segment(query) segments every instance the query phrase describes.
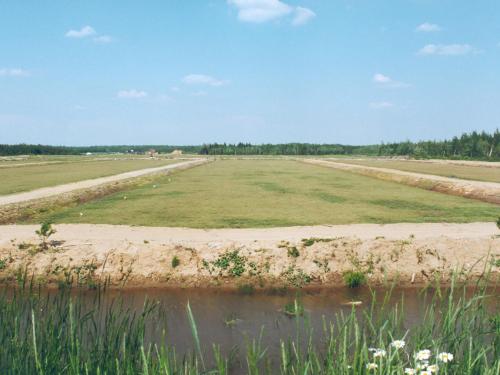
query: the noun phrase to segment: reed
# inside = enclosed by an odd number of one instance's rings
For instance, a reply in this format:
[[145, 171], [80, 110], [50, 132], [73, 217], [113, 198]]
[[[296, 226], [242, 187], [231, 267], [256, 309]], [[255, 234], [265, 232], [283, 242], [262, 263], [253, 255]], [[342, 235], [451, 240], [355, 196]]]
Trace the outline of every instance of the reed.
[[373, 291], [373, 303], [362, 310], [353, 306], [351, 313], [338, 313], [323, 320], [323, 332], [312, 332], [308, 324], [307, 310], [290, 318], [296, 320], [296, 332], [292, 339], [282, 339], [278, 355], [272, 356], [262, 342], [263, 330], [237, 352], [223, 353], [216, 342], [209, 348], [201, 346], [196, 321], [204, 318], [194, 315], [189, 305], [186, 311], [191, 328], [194, 350], [179, 357], [174, 346], [148, 341], [145, 327], [152, 326], [159, 330], [166, 329], [159, 303], [146, 299], [141, 311], [132, 311], [118, 298], [105, 302], [106, 290], [102, 288], [92, 291], [93, 303], [84, 303], [77, 292], [65, 289], [53, 294], [28, 286], [14, 290], [5, 290], [0, 298], [0, 374], [221, 374], [236, 373], [261, 374], [273, 373], [294, 374], [426, 374], [436, 366], [442, 374], [480, 374], [491, 375], [500, 373], [500, 316], [495, 306], [495, 296], [482, 280], [475, 287], [473, 295], [467, 294], [465, 287], [453, 284], [447, 289], [427, 289], [422, 291], [422, 303], [427, 303], [421, 325], [406, 327], [404, 321], [404, 299], [396, 305], [389, 305], [391, 290], [387, 290], [386, 298], [377, 298]]

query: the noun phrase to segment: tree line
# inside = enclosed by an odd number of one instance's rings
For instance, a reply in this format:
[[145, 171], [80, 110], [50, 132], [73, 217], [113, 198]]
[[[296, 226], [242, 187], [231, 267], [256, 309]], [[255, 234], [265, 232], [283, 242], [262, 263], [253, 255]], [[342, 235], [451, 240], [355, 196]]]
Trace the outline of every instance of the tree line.
[[0, 144], [0, 155], [75, 155], [89, 153], [144, 153], [152, 149], [160, 153], [169, 153], [175, 150], [181, 150], [186, 153], [205, 155], [358, 155], [395, 157], [396, 156], [405, 156], [422, 159], [429, 158], [490, 160], [500, 160], [500, 133], [498, 129], [492, 133], [478, 132], [465, 133], [458, 137], [454, 137], [450, 140], [432, 141], [382, 143], [377, 145], [314, 144], [306, 143], [266, 144], [237, 143], [237, 144], [216, 143], [188, 146], [151, 145], [90, 146], [86, 147], [74, 147], [20, 144], [14, 145]]

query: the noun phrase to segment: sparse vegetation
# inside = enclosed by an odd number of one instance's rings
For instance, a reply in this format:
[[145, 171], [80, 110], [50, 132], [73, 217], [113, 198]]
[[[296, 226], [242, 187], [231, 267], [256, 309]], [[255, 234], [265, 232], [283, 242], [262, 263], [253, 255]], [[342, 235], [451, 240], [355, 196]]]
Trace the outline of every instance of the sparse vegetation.
[[292, 246], [287, 248], [287, 253], [289, 257], [291, 257], [296, 258], [300, 256], [300, 253], [296, 246]]
[[209, 270], [210, 273], [215, 272], [222, 276], [223, 275], [234, 277], [240, 277], [245, 272], [246, 268], [247, 258], [239, 254], [239, 250], [234, 250], [232, 251], [227, 251], [219, 256], [215, 261], [211, 262], [203, 261], [204, 267]]
[[307, 239], [302, 239], [302, 245], [305, 247], [309, 247], [318, 242], [322, 242], [326, 243], [331, 242], [335, 240], [335, 238], [309, 238]]

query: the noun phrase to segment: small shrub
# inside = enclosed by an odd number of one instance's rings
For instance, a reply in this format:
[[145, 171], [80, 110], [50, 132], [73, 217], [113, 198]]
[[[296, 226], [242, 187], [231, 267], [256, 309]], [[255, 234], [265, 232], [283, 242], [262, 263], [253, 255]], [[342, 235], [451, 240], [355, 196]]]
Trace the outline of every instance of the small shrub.
[[288, 256], [296, 258], [300, 256], [300, 253], [296, 246], [292, 246], [294, 247], [289, 247], [287, 248], [288, 252]]
[[355, 288], [364, 285], [366, 282], [366, 277], [364, 273], [360, 271], [352, 271], [352, 270], [344, 273], [343, 278], [345, 283], [347, 287], [351, 288]]
[[40, 251], [41, 250], [47, 250], [49, 247], [49, 243], [48, 241], [50, 236], [57, 232], [56, 231], [52, 226], [53, 225], [49, 222], [44, 222], [43, 224], [42, 222], [40, 229], [35, 231], [37, 232], [36, 233], [39, 237], [41, 242], [39, 246]]
[[4, 270], [5, 269], [7, 265], [7, 261], [4, 259], [0, 259], [0, 270]]
[[174, 268], [175, 268], [179, 266], [180, 264], [180, 259], [176, 256], [175, 255], [172, 259], [171, 264], [173, 269]]

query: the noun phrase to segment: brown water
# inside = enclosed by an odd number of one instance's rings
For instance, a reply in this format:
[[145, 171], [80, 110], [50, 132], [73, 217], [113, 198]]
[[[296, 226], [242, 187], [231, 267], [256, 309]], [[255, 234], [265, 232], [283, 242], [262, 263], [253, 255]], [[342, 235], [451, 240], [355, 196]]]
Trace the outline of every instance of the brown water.
[[[281, 340], [296, 338], [297, 320], [284, 312], [284, 306], [297, 300], [304, 306], [304, 314], [300, 319], [300, 330], [306, 340], [305, 327], [311, 328], [316, 339], [320, 340], [323, 332], [324, 322], [332, 321], [337, 313], [351, 314], [353, 307], [359, 315], [371, 306], [372, 292], [376, 294], [377, 305], [379, 309], [387, 290], [338, 289], [305, 292], [269, 293], [262, 292], [251, 295], [243, 295], [237, 292], [206, 290], [165, 290], [161, 289], [135, 290], [123, 292], [107, 291], [103, 301], [105, 305], [122, 298], [125, 307], [139, 311], [143, 308], [145, 299], [159, 301], [161, 307], [155, 317], [155, 326], [149, 325], [146, 330], [146, 341], [154, 343], [165, 342], [176, 347], [177, 353], [182, 354], [194, 351], [193, 340], [186, 309], [189, 301], [196, 322], [202, 346], [209, 355], [211, 351], [213, 343], [219, 344], [223, 353], [229, 353], [234, 347], [244, 351], [247, 344], [253, 339], [257, 339], [263, 329], [262, 343], [271, 355], [276, 354]], [[404, 305], [404, 326], [411, 327], [421, 321], [426, 303], [430, 298], [417, 289], [395, 289], [388, 300], [388, 306]], [[91, 304], [95, 296], [95, 292], [86, 292], [81, 295]], [[362, 303], [354, 307], [347, 303], [357, 301]]]
[[[279, 354], [280, 342], [295, 339], [304, 347], [312, 331], [313, 345], [321, 352], [324, 337], [323, 332], [325, 323], [334, 322], [339, 314], [349, 315], [353, 310], [359, 316], [373, 308], [373, 315], [388, 319], [387, 312], [397, 305], [402, 318], [401, 337], [409, 329], [420, 323], [424, 317], [424, 311], [437, 291], [406, 288], [397, 288], [388, 293], [387, 289], [360, 289], [337, 288], [314, 291], [290, 292], [261, 292], [250, 295], [240, 293], [217, 290], [190, 289], [182, 290], [160, 289], [108, 290], [104, 292], [75, 290], [71, 292], [74, 298], [80, 299], [85, 310], [97, 309], [102, 324], [106, 318], [106, 312], [110, 306], [117, 307], [122, 312], [124, 307], [132, 312], [141, 312], [147, 300], [156, 302], [159, 306], [147, 320], [145, 335], [146, 347], [152, 343], [165, 343], [174, 347], [178, 358], [196, 351], [186, 308], [189, 303], [197, 324], [198, 332], [207, 365], [213, 365], [212, 344], [218, 344], [224, 356], [236, 353], [231, 366], [231, 373], [245, 373], [245, 364], [243, 360], [247, 346], [262, 333], [262, 347], [267, 349], [268, 357], [273, 358], [272, 369], [279, 363]], [[304, 308], [304, 315], [298, 318], [285, 314], [284, 306], [297, 300]], [[498, 308], [499, 297], [496, 290], [491, 290], [488, 306], [494, 309]], [[42, 295], [47, 293], [55, 296], [59, 291], [41, 291]], [[353, 301], [357, 301], [356, 307], [348, 303]], [[381, 306], [387, 306], [381, 315]], [[437, 310], [436, 320], [441, 315]], [[467, 294], [473, 294], [472, 288]], [[457, 297], [462, 294], [457, 290]], [[297, 340], [298, 331], [301, 336]]]

